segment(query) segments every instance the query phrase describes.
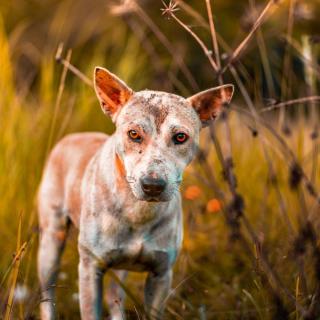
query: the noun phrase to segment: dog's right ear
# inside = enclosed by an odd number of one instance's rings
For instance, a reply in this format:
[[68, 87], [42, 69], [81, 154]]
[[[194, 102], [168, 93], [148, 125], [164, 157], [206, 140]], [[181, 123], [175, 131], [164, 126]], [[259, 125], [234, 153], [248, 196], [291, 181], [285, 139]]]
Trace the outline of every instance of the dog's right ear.
[[102, 109], [104, 113], [110, 115], [114, 121], [115, 116], [124, 104], [126, 104], [133, 94], [133, 90], [128, 87], [125, 83], [112, 73], [105, 69], [100, 67], [95, 67], [94, 76], [94, 87]]

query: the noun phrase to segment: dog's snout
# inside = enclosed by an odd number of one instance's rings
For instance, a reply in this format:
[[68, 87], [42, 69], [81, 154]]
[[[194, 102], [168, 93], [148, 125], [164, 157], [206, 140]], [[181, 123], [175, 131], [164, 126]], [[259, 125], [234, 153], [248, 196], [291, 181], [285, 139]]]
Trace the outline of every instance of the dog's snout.
[[141, 186], [144, 193], [149, 196], [158, 196], [165, 190], [166, 186], [166, 181], [160, 178], [144, 177], [140, 179]]

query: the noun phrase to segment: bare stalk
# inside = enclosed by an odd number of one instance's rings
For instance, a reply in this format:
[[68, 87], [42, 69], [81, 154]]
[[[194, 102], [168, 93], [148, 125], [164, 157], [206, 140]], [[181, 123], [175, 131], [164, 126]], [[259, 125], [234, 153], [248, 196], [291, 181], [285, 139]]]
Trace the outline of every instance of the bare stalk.
[[71, 51], [69, 50], [67, 55], [67, 59], [62, 58], [62, 56], [63, 44], [60, 44], [57, 50], [57, 52], [55, 58], [58, 63], [60, 63], [64, 66], [64, 70], [68, 70], [78, 77], [80, 79], [85, 83], [90, 86], [93, 87], [93, 84], [91, 79], [90, 79], [78, 69], [70, 63], [70, 59], [68, 59], [68, 55], [70, 51], [70, 58], [71, 56]]
[[168, 75], [168, 82], [171, 86], [167, 88], [172, 90], [172, 84], [182, 92], [188, 92], [188, 90], [183, 84], [177, 77], [175, 73], [170, 70], [166, 70], [166, 69], [161, 59], [154, 46], [150, 40], [146, 35], [144, 28], [140, 23], [129, 17], [124, 19], [127, 24], [136, 35], [141, 44], [152, 61], [152, 65], [157, 73], [160, 75]]
[[171, 13], [171, 17], [180, 25], [195, 39], [202, 49], [204, 53], [207, 57], [212, 67], [215, 71], [217, 74], [219, 71], [219, 69], [216, 63], [212, 57], [212, 51], [208, 49], [208, 48], [200, 38], [185, 24], [173, 13]]
[[[213, 18], [211, 4], [210, 0], [204, 0], [206, 1], [207, 11], [209, 21], [211, 38], [212, 38], [212, 45], [214, 50], [216, 62], [216, 64], [219, 71], [221, 69], [221, 65], [219, 49], [216, 32], [214, 23]], [[220, 73], [219, 78], [220, 85], [224, 84], [223, 83], [222, 75]]]
[[290, 100], [286, 101], [273, 105], [269, 107], [264, 108], [260, 111], [261, 113], [266, 112], [284, 107], [293, 105], [298, 104], [300, 104], [308, 102], [313, 102], [320, 101], [320, 96], [311, 96], [307, 97], [304, 97]]
[[[292, 235], [294, 234], [292, 225], [289, 218], [288, 214], [286, 210], [286, 205], [283, 198], [281, 191], [275, 177], [274, 168], [268, 151], [265, 144], [266, 144], [265, 139], [261, 134], [258, 134], [258, 137], [260, 140], [263, 152], [268, 166], [269, 174], [270, 179], [273, 184], [275, 188], [279, 204], [280, 212], [289, 230], [289, 234]], [[255, 130], [257, 131], [257, 127], [259, 126], [259, 117], [250, 96], [238, 74], [237, 70], [231, 65], [230, 70], [244, 98], [246, 103], [249, 107], [251, 113], [253, 117], [254, 121]]]
[[197, 83], [192, 74], [182, 59], [180, 54], [177, 54], [176, 50], [171, 44], [167, 38], [162, 32], [159, 28], [152, 20], [143, 9], [137, 2], [134, 2], [134, 11], [143, 22], [147, 25], [160, 41], [168, 51], [183, 73], [193, 89], [195, 90], [199, 90], [199, 87]]
[[[61, 77], [57, 96], [52, 120], [50, 130], [47, 147], [46, 156], [48, 155], [52, 143], [54, 131], [58, 114], [60, 108], [62, 97], [63, 92], [64, 90], [67, 73], [68, 69], [70, 69], [70, 61], [72, 53], [72, 51], [68, 49], [66, 60], [62, 59], [63, 69]], [[61, 59], [61, 53], [62, 49], [61, 44], [58, 49], [56, 57], [57, 57], [59, 53], [59, 56]]]
[[[299, 171], [299, 176], [304, 182], [307, 190], [310, 195], [320, 204], [320, 195], [312, 182], [299, 163], [297, 158], [291, 149], [286, 142], [278, 132], [268, 123], [263, 119], [259, 117], [259, 123], [271, 133], [279, 143], [285, 156], [290, 160], [287, 164], [291, 167], [293, 165], [297, 167]], [[254, 116], [249, 112], [244, 109], [234, 108], [232, 109], [236, 111], [255, 120]]]
[[226, 66], [223, 68], [222, 73], [224, 73], [230, 65], [231, 64], [237, 59], [238, 59], [240, 55], [247, 46], [252, 37], [258, 28], [262, 25], [265, 20], [266, 16], [269, 12], [272, 7], [280, 1], [278, 0], [269, 0], [269, 1], [255, 22], [251, 30], [248, 34], [244, 39], [233, 52]]
[[290, 45], [297, 53], [300, 59], [302, 60], [303, 64], [313, 69], [313, 72], [319, 81], [320, 79], [320, 69], [318, 64], [314, 61], [307, 57], [303, 54], [303, 49], [299, 42], [293, 38], [286, 35], [285, 38], [286, 43], [287, 41], [287, 45]]
[[[290, 78], [290, 53], [288, 44], [286, 44], [284, 59], [283, 64], [283, 68], [281, 84], [281, 96], [283, 100], [287, 99], [288, 94], [289, 82], [288, 82]], [[293, 16], [293, 12], [296, 0], [290, 0], [288, 19], [287, 30], [287, 38], [291, 38], [292, 33], [293, 29], [293, 24], [294, 20]], [[279, 124], [279, 128], [284, 128], [285, 124], [285, 111], [283, 108], [281, 111], [280, 109]]]
[[[269, 94], [269, 96], [274, 97], [275, 97], [275, 91], [272, 74], [270, 63], [266, 46], [262, 32], [261, 28], [260, 27], [257, 31], [257, 35], [256, 36], [260, 54], [263, 67], [266, 78]], [[256, 14], [257, 14], [255, 6], [255, 1], [253, 0], [249, 0], [251, 8], [254, 12]]]

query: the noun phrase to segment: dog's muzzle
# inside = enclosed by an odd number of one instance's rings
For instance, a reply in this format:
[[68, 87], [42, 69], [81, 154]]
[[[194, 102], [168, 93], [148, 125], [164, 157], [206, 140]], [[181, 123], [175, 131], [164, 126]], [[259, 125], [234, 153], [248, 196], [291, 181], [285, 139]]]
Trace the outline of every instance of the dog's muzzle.
[[154, 197], [160, 196], [161, 194], [165, 189], [167, 184], [166, 181], [160, 178], [144, 177], [139, 179], [141, 180], [140, 181], [141, 187], [143, 191], [147, 196]]

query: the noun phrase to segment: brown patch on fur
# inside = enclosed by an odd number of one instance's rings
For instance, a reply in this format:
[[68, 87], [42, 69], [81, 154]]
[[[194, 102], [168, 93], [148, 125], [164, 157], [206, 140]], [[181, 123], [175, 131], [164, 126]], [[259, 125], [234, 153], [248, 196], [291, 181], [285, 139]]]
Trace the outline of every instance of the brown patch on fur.
[[66, 240], [67, 233], [66, 231], [60, 230], [58, 232], [57, 230], [54, 234], [54, 236], [58, 241], [63, 242], [64, 242], [65, 238]]
[[116, 168], [118, 172], [121, 177], [125, 177], [126, 174], [124, 165], [118, 154], [116, 152], [115, 159]]
[[117, 187], [120, 191], [121, 188], [122, 190], [128, 188], [127, 180], [125, 179], [126, 173], [126, 171], [123, 163], [121, 159], [117, 153], [115, 155], [115, 164], [116, 170], [118, 174], [116, 176], [116, 181]]
[[164, 122], [169, 113], [169, 111], [167, 107], [163, 106], [153, 106], [153, 104], [150, 108], [150, 112], [155, 118], [155, 123], [157, 132], [160, 132], [160, 128], [161, 126]]

